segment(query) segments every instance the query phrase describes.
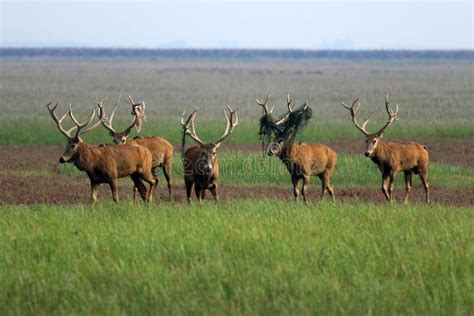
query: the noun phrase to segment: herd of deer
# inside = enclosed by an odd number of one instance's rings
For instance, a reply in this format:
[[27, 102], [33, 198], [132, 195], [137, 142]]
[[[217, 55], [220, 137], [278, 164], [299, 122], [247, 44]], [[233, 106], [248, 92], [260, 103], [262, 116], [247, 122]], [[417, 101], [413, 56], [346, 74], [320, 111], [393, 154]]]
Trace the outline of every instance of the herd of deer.
[[[117, 132], [112, 125], [115, 112], [120, 102], [120, 97], [108, 118], [104, 109], [107, 98], [97, 103], [97, 107], [84, 122], [80, 123], [74, 115], [70, 106], [69, 111], [59, 119], [55, 112], [58, 105], [47, 104], [48, 111], [61, 133], [66, 137], [67, 143], [64, 153], [59, 159], [59, 163], [72, 163], [80, 170], [86, 172], [90, 180], [92, 204], [96, 201], [98, 184], [107, 183], [111, 189], [114, 201], [118, 203], [117, 178], [130, 177], [134, 183], [133, 196], [135, 200], [137, 190], [144, 201], [152, 201], [153, 194], [158, 182], [156, 171], [161, 168], [166, 179], [170, 199], [172, 195], [171, 176], [171, 168], [173, 156], [173, 146], [163, 138], [156, 136], [137, 136], [132, 139], [127, 138], [134, 127], [139, 134], [145, 115], [145, 103], [137, 103], [129, 96], [133, 118], [129, 126], [121, 132]], [[334, 201], [335, 196], [331, 181], [337, 158], [336, 153], [326, 145], [320, 144], [296, 143], [283, 132], [290, 116], [296, 113], [292, 106], [292, 101], [288, 95], [287, 102], [288, 112], [276, 120], [272, 114], [273, 109], [268, 108], [269, 97], [263, 102], [255, 101], [262, 109], [262, 118], [270, 122], [272, 139], [267, 146], [266, 152], [267, 156], [278, 156], [287, 168], [291, 176], [295, 200], [299, 198], [300, 192], [305, 202], [307, 187], [310, 176], [318, 176], [322, 183], [321, 199], [327, 192]], [[385, 107], [388, 117], [386, 124], [375, 133], [367, 132], [366, 127], [372, 115], [360, 125], [357, 120], [356, 115], [360, 103], [358, 98], [349, 107], [345, 102], [340, 103], [350, 112], [353, 124], [364, 134], [366, 143], [365, 156], [369, 157], [378, 167], [382, 173], [382, 191], [388, 202], [393, 200], [394, 180], [398, 172], [403, 171], [405, 176], [406, 190], [403, 202], [407, 203], [412, 189], [412, 173], [418, 174], [425, 189], [426, 200], [429, 204], [429, 187], [427, 178], [429, 158], [428, 149], [423, 145], [412, 142], [386, 142], [382, 140], [384, 130], [398, 119], [398, 104], [395, 111], [391, 107], [387, 96], [385, 100]], [[186, 194], [189, 203], [193, 188], [200, 203], [204, 198], [208, 189], [217, 201], [219, 168], [216, 152], [220, 145], [233, 131], [238, 122], [237, 112], [227, 106], [229, 115], [225, 112], [227, 126], [222, 136], [216, 142], [204, 142], [196, 133], [194, 122], [197, 110], [193, 111], [186, 119], [184, 112], [181, 121], [184, 137], [189, 136], [198, 144], [182, 150], [182, 156]], [[113, 138], [113, 144], [94, 145], [85, 143], [81, 138], [82, 134], [95, 128], [101, 124]], [[62, 122], [66, 116], [70, 117], [75, 126], [66, 131], [62, 126]], [[306, 102], [301, 108], [301, 113], [309, 107]], [[96, 113], [99, 119], [95, 124], [91, 125]], [[149, 183], [149, 190], [142, 182]], [[301, 179], [303, 183], [300, 191], [299, 185]]]

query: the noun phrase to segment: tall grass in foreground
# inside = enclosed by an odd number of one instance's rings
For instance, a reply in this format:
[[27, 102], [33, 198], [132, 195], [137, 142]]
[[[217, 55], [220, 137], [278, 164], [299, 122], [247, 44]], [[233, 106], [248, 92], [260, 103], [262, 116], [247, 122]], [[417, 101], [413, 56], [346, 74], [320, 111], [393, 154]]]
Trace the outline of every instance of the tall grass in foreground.
[[229, 314], [430, 314], [469, 314], [474, 307], [473, 246], [474, 218], [471, 207], [459, 208], [432, 205], [391, 206], [367, 204], [317, 204], [306, 206], [276, 201], [241, 200], [228, 203], [196, 205], [162, 205], [158, 208], [131, 204], [63, 207], [50, 205], [1, 207], [0, 219], [0, 314], [91, 314]]

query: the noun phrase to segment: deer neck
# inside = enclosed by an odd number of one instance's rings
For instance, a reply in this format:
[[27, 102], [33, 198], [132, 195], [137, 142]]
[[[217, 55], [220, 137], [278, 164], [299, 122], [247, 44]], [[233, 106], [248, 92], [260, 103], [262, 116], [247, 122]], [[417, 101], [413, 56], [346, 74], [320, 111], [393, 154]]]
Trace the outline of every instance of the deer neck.
[[287, 160], [288, 157], [293, 145], [292, 142], [285, 142], [283, 145], [279, 155], [279, 157], [282, 161]]
[[76, 157], [74, 160], [74, 164], [79, 170], [88, 172], [94, 169], [94, 165], [97, 160], [96, 154], [92, 148], [92, 146], [87, 144], [83, 142], [82, 142], [78, 144], [78, 146], [77, 151], [75, 155]]
[[379, 140], [379, 142], [373, 153], [373, 155], [371, 158], [374, 162], [378, 164], [386, 160], [386, 150], [387, 145], [383, 140]]

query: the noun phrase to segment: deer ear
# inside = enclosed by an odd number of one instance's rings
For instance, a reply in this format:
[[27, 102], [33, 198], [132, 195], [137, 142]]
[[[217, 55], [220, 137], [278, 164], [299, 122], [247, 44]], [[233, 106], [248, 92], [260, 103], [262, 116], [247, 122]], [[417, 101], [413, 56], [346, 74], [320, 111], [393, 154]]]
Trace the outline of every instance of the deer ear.
[[378, 136], [376, 137], [383, 138], [383, 133], [381, 133], [376, 135]]
[[219, 147], [221, 143], [217, 143], [215, 146], [216, 149], [219, 148]]
[[111, 131], [109, 131], [109, 135], [113, 137], [115, 137], [114, 133]]

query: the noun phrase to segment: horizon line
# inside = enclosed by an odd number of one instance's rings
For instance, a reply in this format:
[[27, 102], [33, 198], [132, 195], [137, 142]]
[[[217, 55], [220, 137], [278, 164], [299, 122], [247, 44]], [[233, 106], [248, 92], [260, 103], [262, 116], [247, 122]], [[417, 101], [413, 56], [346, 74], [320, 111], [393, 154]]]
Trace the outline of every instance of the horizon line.
[[339, 51], [343, 52], [358, 51], [414, 51], [412, 52], [423, 51], [474, 51], [474, 48], [398, 48], [263, 48], [241, 47], [141, 47], [111, 46], [4, 46], [0, 45], [0, 49], [53, 49], [100, 50], [108, 49], [109, 50], [199, 50], [203, 51], [208, 50], [237, 51], [237, 50], [244, 51]]

